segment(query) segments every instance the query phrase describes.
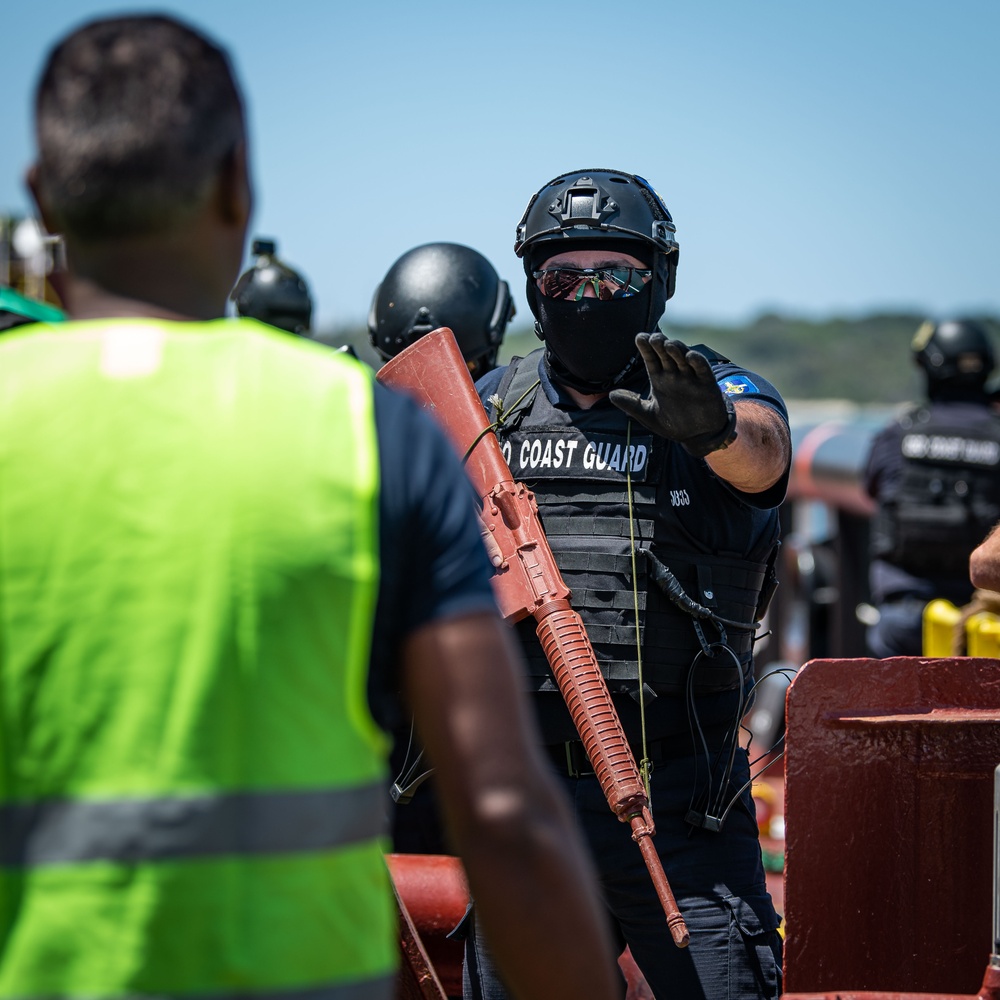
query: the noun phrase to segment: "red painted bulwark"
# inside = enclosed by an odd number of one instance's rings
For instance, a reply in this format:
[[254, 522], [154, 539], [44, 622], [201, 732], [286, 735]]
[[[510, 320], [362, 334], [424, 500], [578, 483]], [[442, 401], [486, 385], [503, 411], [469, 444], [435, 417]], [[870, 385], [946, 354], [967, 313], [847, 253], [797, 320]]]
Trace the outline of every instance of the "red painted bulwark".
[[785, 991], [795, 994], [870, 991], [975, 995], [982, 985], [992, 946], [994, 768], [1000, 761], [1000, 660], [960, 659], [814, 660], [800, 670], [786, 695], [787, 751], [785, 766]]
[[[387, 854], [386, 859], [400, 904], [411, 924], [413, 942], [408, 939], [406, 926], [401, 927], [404, 969], [413, 968], [415, 977], [424, 991], [423, 996], [435, 996], [427, 979], [436, 978], [447, 997], [461, 997], [463, 944], [456, 940], [449, 940], [447, 936], [461, 921], [469, 901], [469, 892], [461, 862], [454, 856]], [[420, 967], [420, 957], [426, 958], [434, 975], [429, 977]], [[401, 988], [399, 994], [400, 1000], [413, 996]]]

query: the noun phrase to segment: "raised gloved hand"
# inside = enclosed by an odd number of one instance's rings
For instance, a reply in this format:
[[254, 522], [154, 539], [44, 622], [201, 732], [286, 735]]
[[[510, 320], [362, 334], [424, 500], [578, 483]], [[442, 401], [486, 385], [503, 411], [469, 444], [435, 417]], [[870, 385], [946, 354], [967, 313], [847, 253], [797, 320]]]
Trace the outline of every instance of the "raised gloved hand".
[[736, 438], [736, 414], [732, 403], [718, 387], [708, 360], [679, 341], [670, 340], [660, 332], [637, 334], [636, 344], [647, 369], [651, 385], [650, 398], [644, 398], [629, 390], [615, 389], [609, 395], [611, 402], [628, 415], [656, 434], [681, 444], [691, 454], [699, 458], [727, 446]]

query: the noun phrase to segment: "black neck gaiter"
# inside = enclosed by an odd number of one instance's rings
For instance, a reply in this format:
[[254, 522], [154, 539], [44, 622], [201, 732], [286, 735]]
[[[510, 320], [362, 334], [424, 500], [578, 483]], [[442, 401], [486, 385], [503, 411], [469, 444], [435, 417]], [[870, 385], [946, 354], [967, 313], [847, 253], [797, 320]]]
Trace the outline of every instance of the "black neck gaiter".
[[957, 380], [927, 381], [927, 397], [930, 402], [967, 402], [985, 406], [991, 401], [983, 384], [978, 382], [967, 383]]
[[644, 331], [649, 311], [650, 288], [648, 284], [640, 294], [625, 299], [604, 301], [594, 298], [586, 298], [576, 302], [537, 297], [538, 317], [546, 346], [550, 368], [557, 377], [579, 391], [591, 393], [605, 392], [623, 383], [638, 368], [644, 371], [635, 343], [636, 334]]

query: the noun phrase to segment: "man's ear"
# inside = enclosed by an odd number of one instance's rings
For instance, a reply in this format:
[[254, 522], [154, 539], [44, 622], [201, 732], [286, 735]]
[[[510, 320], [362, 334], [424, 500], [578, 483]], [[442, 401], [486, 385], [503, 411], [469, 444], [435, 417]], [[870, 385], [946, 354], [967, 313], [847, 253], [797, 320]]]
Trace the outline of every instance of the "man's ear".
[[228, 224], [244, 228], [248, 227], [253, 205], [253, 196], [249, 173], [246, 142], [240, 141], [225, 157], [220, 167], [218, 194], [218, 206], [221, 217]]
[[54, 234], [61, 232], [61, 226], [55, 219], [46, 201], [39, 177], [39, 168], [36, 161], [27, 169], [24, 180], [37, 210], [38, 216], [42, 223], [44, 229], [47, 233]]

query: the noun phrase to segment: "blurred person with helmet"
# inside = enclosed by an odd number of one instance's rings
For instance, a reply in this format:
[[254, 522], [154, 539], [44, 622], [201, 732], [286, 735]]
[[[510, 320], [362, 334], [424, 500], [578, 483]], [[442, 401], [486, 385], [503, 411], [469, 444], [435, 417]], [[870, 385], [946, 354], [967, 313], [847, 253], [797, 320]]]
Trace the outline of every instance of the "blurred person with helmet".
[[[516, 312], [507, 281], [501, 280], [491, 263], [478, 250], [448, 241], [422, 244], [405, 252], [392, 264], [373, 294], [368, 318], [369, 342], [384, 361], [390, 360], [421, 337], [443, 326], [451, 329], [474, 380], [494, 369], [506, 327]], [[392, 826], [393, 850], [400, 853], [431, 854], [452, 854], [440, 822], [436, 790], [411, 724], [397, 729], [390, 763], [395, 779], [390, 790], [394, 805]]]
[[252, 253], [255, 258], [253, 265], [241, 275], [230, 295], [238, 316], [255, 319], [297, 335], [309, 336], [313, 307], [308, 287], [302, 276], [277, 257], [275, 240], [255, 239], [252, 244]]
[[974, 595], [969, 576], [970, 555], [1000, 518], [1000, 419], [985, 385], [995, 365], [994, 348], [984, 325], [970, 318], [922, 322], [911, 343], [912, 359], [924, 376], [926, 401], [909, 407], [874, 437], [865, 465], [865, 489], [877, 505], [871, 528], [869, 589], [879, 617], [867, 630], [867, 643], [875, 658], [921, 655], [924, 606], [937, 597], [964, 606]]
[[[529, 663], [529, 685], [550, 764], [565, 783], [598, 867], [609, 917], [656, 996], [686, 999], [778, 997], [781, 973], [780, 923], [766, 888], [746, 752], [737, 744], [740, 722], [749, 706], [753, 682], [752, 641], [773, 586], [778, 534], [777, 507], [784, 495], [791, 459], [785, 403], [769, 383], [704, 346], [692, 348], [656, 330], [666, 303], [674, 293], [679, 250], [673, 219], [655, 190], [639, 175], [597, 168], [560, 174], [533, 195], [516, 230], [515, 253], [523, 262], [528, 300], [543, 347], [477, 382], [515, 480], [525, 482], [537, 501], [541, 523], [593, 646], [636, 760], [647, 782], [657, 830], [654, 842], [691, 936], [687, 949], [673, 947], [654, 887], [626, 827], [610, 811], [530, 621], [516, 626]], [[466, 931], [466, 998], [506, 997], [473, 914]]]
[[494, 368], [507, 324], [514, 317], [515, 309], [508, 283], [500, 278], [490, 262], [476, 250], [459, 244], [443, 242], [425, 244], [409, 250], [395, 261], [374, 293], [368, 320], [370, 341], [383, 360], [389, 360], [422, 336], [440, 327], [451, 328], [473, 378], [478, 379]]

